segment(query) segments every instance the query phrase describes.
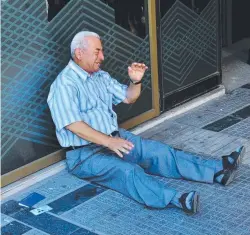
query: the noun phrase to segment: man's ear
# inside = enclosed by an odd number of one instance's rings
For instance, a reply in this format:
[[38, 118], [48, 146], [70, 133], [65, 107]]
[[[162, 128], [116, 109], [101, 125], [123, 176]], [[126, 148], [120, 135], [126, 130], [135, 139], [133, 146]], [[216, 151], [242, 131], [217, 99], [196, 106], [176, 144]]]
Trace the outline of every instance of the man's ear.
[[76, 48], [75, 51], [75, 57], [79, 60], [81, 60], [83, 51], [79, 48]]

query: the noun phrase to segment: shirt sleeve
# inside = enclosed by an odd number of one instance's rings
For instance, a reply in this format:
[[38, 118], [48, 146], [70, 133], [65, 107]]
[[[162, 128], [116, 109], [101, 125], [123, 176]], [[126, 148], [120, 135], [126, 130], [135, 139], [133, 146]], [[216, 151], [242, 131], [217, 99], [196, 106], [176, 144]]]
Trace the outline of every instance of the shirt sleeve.
[[48, 104], [51, 112], [52, 118], [55, 124], [57, 130], [59, 131], [65, 127], [66, 126], [75, 122], [80, 121], [82, 120], [79, 106], [79, 102], [77, 94], [77, 90], [74, 86], [70, 85], [61, 85], [54, 89], [54, 90], [53, 94], [49, 94], [48, 100]]
[[115, 79], [109, 76], [109, 80], [108, 91], [113, 94], [112, 102], [115, 106], [116, 105], [122, 102], [126, 97], [127, 90], [128, 86], [120, 83]]

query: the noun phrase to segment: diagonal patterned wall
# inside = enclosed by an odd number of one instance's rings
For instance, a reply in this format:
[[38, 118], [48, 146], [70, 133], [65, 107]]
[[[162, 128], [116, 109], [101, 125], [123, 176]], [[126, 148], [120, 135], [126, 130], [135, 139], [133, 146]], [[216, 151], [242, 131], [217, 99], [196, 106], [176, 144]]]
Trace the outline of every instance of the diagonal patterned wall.
[[[52, 67], [51, 61], [53, 57], [49, 55], [50, 48], [44, 43], [48, 41], [49, 36], [45, 29], [47, 22], [47, 18], [45, 1], [8, 1], [2, 2], [2, 173], [21, 165], [27, 163], [51, 152], [59, 148], [50, 119], [46, 114], [47, 105], [46, 104], [46, 99], [48, 88], [48, 70], [54, 77], [58, 68]], [[45, 146], [41, 152], [37, 150], [41, 150], [41, 146]]]
[[161, 23], [162, 53], [162, 65], [164, 88], [164, 96], [166, 94], [190, 85], [195, 82], [212, 73], [217, 71], [217, 9], [216, 0], [210, 0], [207, 5], [200, 14], [198, 14], [178, 0], [177, 0], [162, 18]]
[[[71, 0], [49, 24], [47, 20], [46, 5], [44, 0], [12, 0], [10, 1], [2, 1], [2, 173], [12, 170], [55, 151], [59, 148], [54, 132], [54, 128], [47, 105], [46, 100], [50, 85], [69, 60], [69, 46], [74, 34], [82, 30], [93, 30], [102, 36], [106, 52], [106, 62], [103, 69], [108, 71], [122, 83], [127, 83], [127, 65], [133, 61], [143, 61], [150, 65], [149, 42], [147, 35], [143, 40], [115, 24], [113, 9], [97, 0]], [[117, 107], [118, 114], [121, 118], [120, 121], [124, 121], [152, 108], [151, 95], [151, 75], [149, 70], [144, 80], [144, 89], [141, 99], [134, 105]]]

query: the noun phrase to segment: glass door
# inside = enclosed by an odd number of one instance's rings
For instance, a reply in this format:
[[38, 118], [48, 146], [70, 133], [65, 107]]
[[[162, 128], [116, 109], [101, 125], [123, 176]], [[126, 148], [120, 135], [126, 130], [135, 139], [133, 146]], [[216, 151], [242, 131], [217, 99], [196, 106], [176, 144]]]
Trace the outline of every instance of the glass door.
[[144, 62], [149, 68], [143, 80], [142, 93], [137, 102], [131, 105], [120, 105], [114, 108], [118, 114], [120, 126], [130, 128], [154, 117], [159, 114], [159, 103], [157, 58], [155, 1], [85, 0], [38, 0], [34, 1], [24, 0], [20, 1], [2, 1], [2, 8], [2, 103], [2, 153], [1, 158], [2, 176], [2, 186], [5, 185], [63, 159], [65, 155], [64, 150], [59, 146], [55, 134], [54, 125], [46, 102], [50, 86], [56, 77], [67, 64], [70, 58], [70, 42], [76, 33], [83, 30], [93, 31], [99, 34], [103, 41], [105, 52], [105, 61], [103, 69], [107, 71], [120, 82], [125, 84], [129, 83], [127, 68], [133, 62]]
[[217, 87], [221, 82], [221, 68], [220, 61], [221, 57], [220, 38], [219, 7], [219, 1], [215, 0], [160, 0], [158, 6], [160, 35], [159, 36], [160, 40], [159, 45], [159, 69], [161, 72], [161, 83], [162, 111], [168, 110], [188, 100]]

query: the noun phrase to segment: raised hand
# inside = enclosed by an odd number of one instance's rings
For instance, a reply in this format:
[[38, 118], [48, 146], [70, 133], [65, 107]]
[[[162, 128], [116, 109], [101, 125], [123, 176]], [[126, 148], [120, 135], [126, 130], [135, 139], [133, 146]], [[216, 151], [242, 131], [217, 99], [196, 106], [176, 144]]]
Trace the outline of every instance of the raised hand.
[[131, 80], [136, 81], [136, 82], [141, 81], [142, 78], [145, 72], [148, 68], [145, 64], [141, 63], [132, 63], [131, 66], [128, 67], [128, 74]]

